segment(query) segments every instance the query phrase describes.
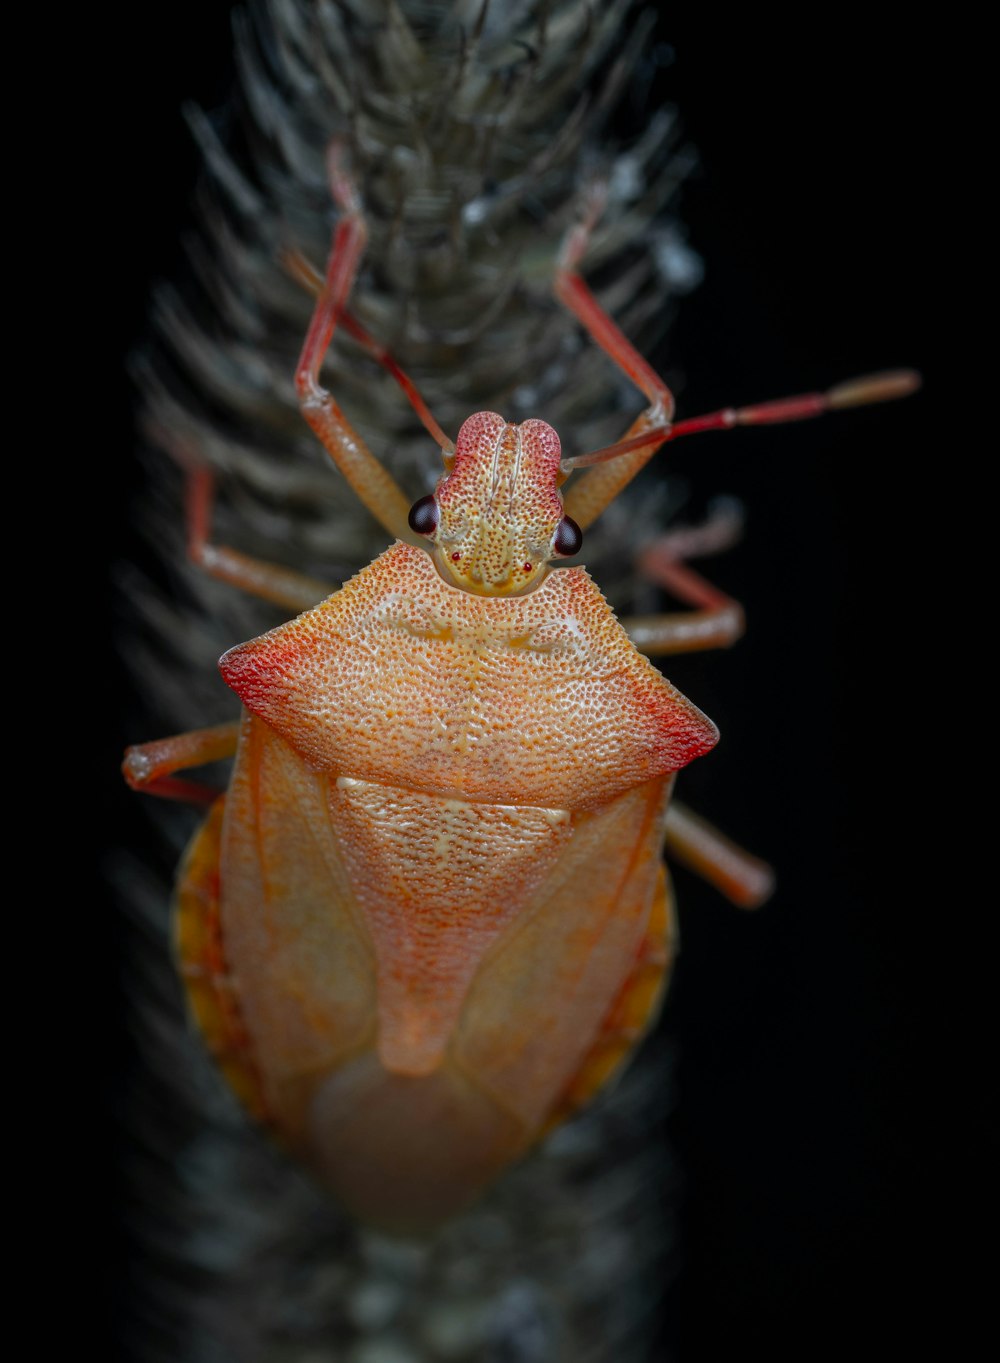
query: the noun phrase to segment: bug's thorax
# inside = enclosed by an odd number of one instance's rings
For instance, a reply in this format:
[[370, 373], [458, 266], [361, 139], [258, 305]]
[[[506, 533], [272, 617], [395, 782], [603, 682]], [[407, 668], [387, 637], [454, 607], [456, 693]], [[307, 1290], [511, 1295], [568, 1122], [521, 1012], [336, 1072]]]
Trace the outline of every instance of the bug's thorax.
[[682, 767], [717, 741], [716, 728], [637, 652], [589, 576], [579, 568], [551, 573], [537, 591], [506, 597], [470, 593], [444, 582], [423, 550], [398, 542], [325, 602], [285, 625], [226, 653], [220, 664], [224, 678], [250, 710], [276, 730], [313, 769], [449, 798], [563, 809], [595, 808], [634, 786]]
[[561, 446], [554, 428], [535, 418], [516, 426], [495, 412], [480, 412], [464, 421], [453, 454], [447, 457], [448, 471], [434, 491], [438, 523], [429, 538], [433, 540], [432, 557], [444, 580], [476, 595], [509, 596], [524, 595], [541, 585], [549, 571], [549, 562], [557, 552], [557, 533], [565, 511], [559, 494]]

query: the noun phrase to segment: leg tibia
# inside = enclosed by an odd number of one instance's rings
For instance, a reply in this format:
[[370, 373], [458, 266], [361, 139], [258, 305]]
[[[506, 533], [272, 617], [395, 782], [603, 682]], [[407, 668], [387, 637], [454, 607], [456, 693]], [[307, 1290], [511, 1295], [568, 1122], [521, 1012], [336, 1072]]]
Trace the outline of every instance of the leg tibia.
[[565, 494], [566, 513], [584, 529], [591, 524], [656, 452], [666, 435], [664, 428], [674, 413], [674, 398], [668, 386], [638, 352], [600, 305], [577, 270], [603, 203], [603, 196], [599, 191], [592, 194], [586, 217], [567, 235], [554, 281], [554, 294], [576, 318], [594, 341], [646, 396], [649, 406], [630, 428], [624, 439], [640, 436], [653, 429], [664, 431], [653, 443], [636, 448], [608, 463], [589, 469]]
[[624, 629], [638, 649], [649, 656], [663, 656], [732, 646], [744, 633], [744, 614], [737, 603], [732, 602], [724, 607], [714, 610], [627, 617], [621, 621]]
[[729, 839], [711, 824], [675, 799], [671, 803], [667, 820], [665, 846], [669, 855], [715, 887], [738, 908], [757, 908], [773, 894], [775, 881], [774, 872], [766, 863], [750, 854]]
[[312, 608], [336, 590], [335, 586], [307, 576], [284, 566], [263, 561], [224, 546], [205, 545], [197, 552], [192, 552], [191, 557], [208, 575], [237, 587], [250, 594], [291, 610], [297, 614]]
[[123, 775], [132, 788], [149, 794], [196, 803], [210, 803], [217, 798], [219, 791], [200, 783], [174, 780], [173, 773], [234, 756], [240, 729], [239, 721], [186, 733], [128, 748], [122, 766]]
[[283, 566], [257, 559], [225, 546], [209, 543], [214, 497], [214, 478], [208, 469], [201, 467], [189, 470], [186, 491], [186, 511], [189, 558], [210, 576], [229, 583], [251, 594], [299, 613], [319, 603], [334, 590], [332, 586]]
[[329, 393], [319, 383], [320, 370], [344, 308], [347, 304], [365, 245], [367, 234], [356, 191], [340, 162], [340, 149], [336, 144], [331, 148], [329, 166], [332, 197], [343, 214], [336, 229], [323, 287], [319, 294], [296, 372], [296, 386], [303, 415], [363, 504], [395, 538], [413, 542], [408, 523], [410, 502], [389, 472], [368, 449]]
[[640, 573], [695, 609], [689, 613], [672, 613], [628, 618], [621, 622], [638, 649], [650, 655], [665, 655], [729, 646], [742, 636], [746, 623], [741, 605], [717, 588], [684, 562], [685, 558], [718, 552], [732, 544], [739, 537], [742, 521], [738, 507], [728, 501], [719, 505], [703, 525], [679, 528], [662, 536], [640, 554], [636, 563]]

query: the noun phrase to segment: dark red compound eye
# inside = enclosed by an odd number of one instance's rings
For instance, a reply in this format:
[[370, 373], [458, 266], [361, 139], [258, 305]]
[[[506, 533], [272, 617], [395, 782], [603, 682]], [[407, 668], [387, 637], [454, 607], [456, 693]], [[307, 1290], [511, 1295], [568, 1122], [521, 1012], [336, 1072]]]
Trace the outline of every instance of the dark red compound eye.
[[556, 530], [553, 543], [554, 551], [558, 554], [565, 557], [577, 554], [582, 547], [583, 537], [582, 531], [576, 522], [566, 515], [559, 523]]
[[411, 529], [417, 534], [426, 535], [432, 534], [436, 530], [439, 520], [439, 510], [433, 494], [429, 494], [414, 503], [409, 512], [408, 523]]

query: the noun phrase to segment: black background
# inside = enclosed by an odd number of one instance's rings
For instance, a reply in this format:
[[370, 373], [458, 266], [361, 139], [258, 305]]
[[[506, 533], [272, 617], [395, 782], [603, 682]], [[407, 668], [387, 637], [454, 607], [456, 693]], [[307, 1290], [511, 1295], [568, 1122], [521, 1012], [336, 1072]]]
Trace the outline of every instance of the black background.
[[[719, 490], [738, 494], [748, 509], [746, 543], [710, 567], [713, 577], [747, 606], [749, 635], [732, 653], [679, 661], [670, 674], [721, 726], [724, 742], [686, 782], [687, 796], [779, 869], [779, 893], [762, 913], [742, 916], [679, 872], [683, 953], [658, 1043], [676, 1045], [679, 1085], [668, 1137], [683, 1175], [682, 1273], [668, 1295], [664, 1344], [684, 1363], [765, 1347], [771, 1357], [823, 1357], [855, 1343], [896, 1349], [924, 1325], [938, 1247], [928, 1225], [945, 1180], [927, 1139], [928, 1120], [941, 1099], [943, 1048], [936, 1034], [938, 916], [928, 824], [937, 772], [925, 734], [946, 701], [933, 686], [923, 621], [938, 605], [922, 538], [945, 509], [922, 461], [941, 459], [932, 422], [935, 320], [945, 287], [933, 226], [943, 188], [938, 135], [923, 81], [928, 55], [914, 31], [894, 22], [781, 24], [677, 16], [659, 24], [675, 55], [656, 77], [702, 160], [683, 197], [683, 216], [708, 274], [684, 308], [659, 365], [685, 375], [683, 414], [810, 389], [875, 369], [909, 364], [924, 369], [929, 391], [903, 404], [835, 415], [819, 423], [682, 442], [670, 450], [671, 469], [690, 481], [694, 502]], [[124, 357], [142, 335], [150, 281], [175, 269], [198, 162], [178, 112], [185, 97], [213, 106], [230, 87], [227, 7], [180, 0], [157, 17], [132, 15], [115, 26], [106, 79], [86, 83], [87, 137], [65, 137], [76, 193], [63, 244], [87, 259], [76, 281], [93, 325], [76, 343], [76, 365], [102, 415], [83, 532], [79, 558], [96, 566], [94, 600], [111, 600], [108, 574], [126, 544], [125, 509], [137, 477]], [[96, 741], [97, 791], [78, 821], [100, 855], [134, 819], [116, 779], [124, 680], [104, 665], [86, 709]], [[88, 1019], [104, 1039], [111, 1117], [121, 1096], [130, 1046], [116, 1029], [121, 971], [112, 924], [86, 923]], [[115, 1207], [115, 1136], [100, 1153], [100, 1204]], [[113, 657], [110, 607], [80, 647]]]

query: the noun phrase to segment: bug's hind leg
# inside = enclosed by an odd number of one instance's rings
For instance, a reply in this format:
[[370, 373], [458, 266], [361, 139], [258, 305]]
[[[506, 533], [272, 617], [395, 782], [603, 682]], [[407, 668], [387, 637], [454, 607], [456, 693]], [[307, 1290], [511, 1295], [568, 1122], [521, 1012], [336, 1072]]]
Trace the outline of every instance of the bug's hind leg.
[[172, 773], [204, 765], [233, 756], [236, 752], [241, 722], [234, 722], [194, 731], [127, 748], [122, 767], [123, 776], [133, 789], [157, 796], [198, 804], [211, 803], [217, 799], [219, 791], [202, 783], [176, 779]]
[[649, 655], [675, 654], [733, 645], [744, 633], [744, 613], [739, 603], [716, 587], [689, 566], [687, 559], [720, 552], [729, 547], [739, 538], [742, 528], [742, 515], [737, 502], [724, 498], [717, 502], [709, 519], [699, 526], [676, 528], [657, 538], [638, 555], [636, 566], [641, 575], [655, 582], [694, 610], [623, 618], [622, 624], [637, 648]]
[[760, 906], [772, 895], [776, 878], [771, 867], [730, 840], [709, 822], [675, 799], [671, 802], [666, 823], [665, 847], [672, 859], [685, 866], [718, 890], [737, 907], [753, 909]]

